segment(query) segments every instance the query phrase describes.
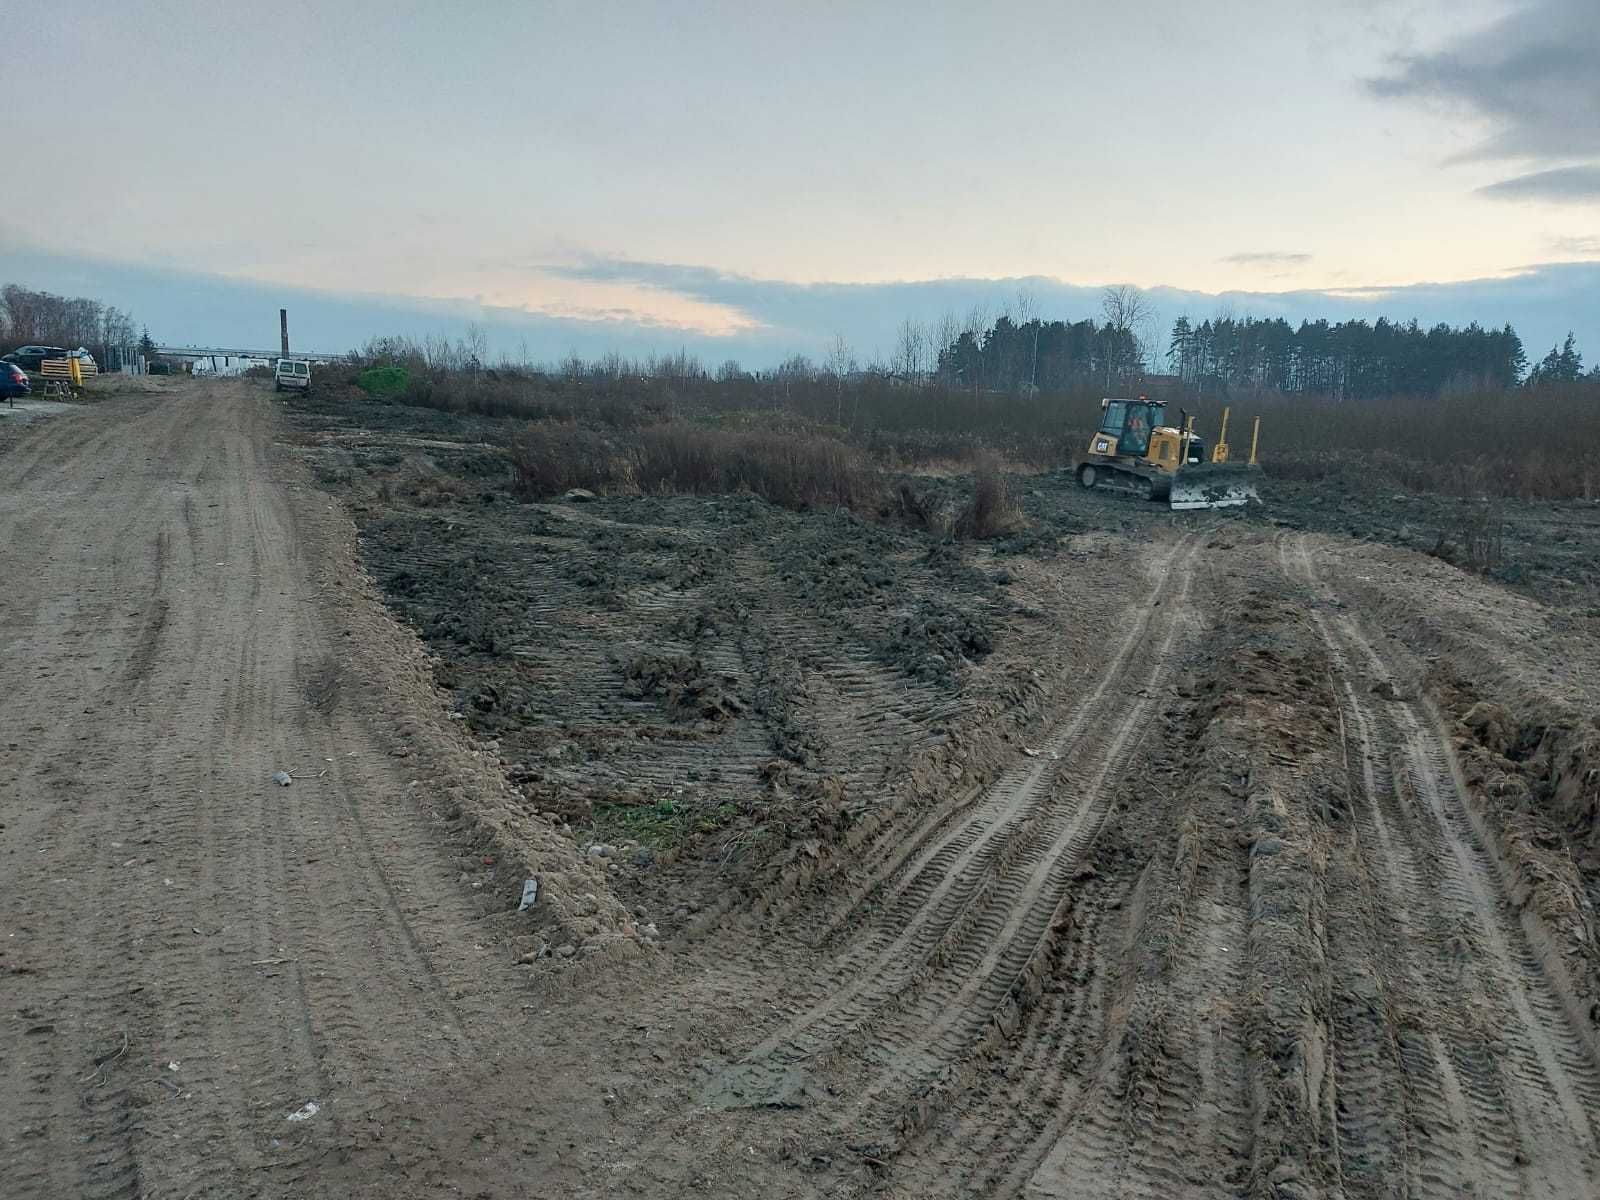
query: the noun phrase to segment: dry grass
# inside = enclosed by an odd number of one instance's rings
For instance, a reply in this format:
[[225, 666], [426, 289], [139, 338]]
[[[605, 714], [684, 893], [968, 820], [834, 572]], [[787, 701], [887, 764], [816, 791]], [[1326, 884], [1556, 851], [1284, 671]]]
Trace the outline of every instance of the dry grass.
[[861, 512], [876, 512], [882, 505], [886, 490], [881, 476], [862, 451], [834, 438], [762, 431], [748, 432], [707, 429], [673, 422], [639, 430], [634, 475], [641, 490], [704, 493], [749, 492], [779, 506], [793, 509], [839, 507]]
[[424, 457], [415, 455], [406, 459], [394, 473], [379, 485], [377, 493], [379, 499], [387, 504], [400, 497], [419, 507], [435, 507], [459, 502], [470, 494], [470, 488], [460, 479], [439, 470]]
[[624, 434], [608, 435], [570, 423], [533, 423], [514, 440], [512, 454], [519, 494], [531, 498], [550, 497], [579, 486], [599, 493], [634, 492], [700, 494], [750, 493], [784, 508], [840, 507], [876, 517], [883, 511], [888, 490], [883, 476], [861, 450], [831, 437], [760, 430], [748, 431], [713, 429], [681, 422], [657, 424]]
[[630, 490], [631, 472], [626, 448], [598, 431], [574, 424], [545, 421], [531, 424], [512, 440], [511, 451], [517, 493], [527, 499], [550, 498], [573, 488], [582, 488], [597, 492]]
[[[964, 473], [991, 451], [1022, 467], [1041, 470], [1071, 464], [1087, 443], [1105, 388], [1086, 383], [1063, 392], [1023, 394], [976, 392], [939, 382], [911, 385], [871, 371], [840, 381], [822, 373], [711, 378], [687, 363], [670, 363], [671, 371], [572, 369], [558, 372], [508, 368], [470, 372], [430, 367], [423, 356], [407, 358], [409, 385], [400, 402], [489, 417], [570, 423], [631, 435], [659, 427], [665, 430], [647, 445], [629, 436], [651, 478], [637, 481], [641, 488], [768, 491], [789, 507], [818, 502], [861, 506], [863, 490], [876, 494], [867, 462], [888, 472], [954, 465]], [[1261, 460], [1269, 474], [1312, 481], [1346, 469], [1377, 474], [1402, 487], [1455, 495], [1541, 499], [1600, 498], [1600, 382], [1592, 380], [1542, 388], [1455, 390], [1435, 395], [1356, 400], [1271, 393], [1197, 399], [1158, 392], [1176, 423], [1180, 406], [1195, 414], [1202, 437], [1216, 437], [1223, 404], [1233, 407], [1230, 439], [1237, 459], [1248, 453], [1251, 417], [1262, 417]], [[782, 439], [828, 440], [828, 453], [800, 453]], [[779, 438], [769, 444], [704, 440], [717, 435]], [[325, 368], [330, 384], [347, 371], [353, 384], [355, 367]], [[1138, 385], [1112, 385], [1113, 394], [1133, 394]]]
[[[1465, 496], [1492, 496], [1543, 500], [1600, 498], [1600, 385], [1581, 383], [1561, 387], [1452, 393], [1437, 397], [1414, 397], [1345, 403], [1323, 398], [1275, 398], [1244, 404], [1235, 412], [1262, 413], [1262, 461], [1269, 474], [1313, 480], [1354, 467], [1369, 474], [1375, 468], [1409, 489]], [[1235, 449], [1248, 449], [1247, 435], [1234, 434]]]

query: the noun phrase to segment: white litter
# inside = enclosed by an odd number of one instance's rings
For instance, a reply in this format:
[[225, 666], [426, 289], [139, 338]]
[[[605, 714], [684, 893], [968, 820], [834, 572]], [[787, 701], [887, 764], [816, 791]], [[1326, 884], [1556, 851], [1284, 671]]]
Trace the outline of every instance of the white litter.
[[288, 1115], [287, 1120], [293, 1122], [308, 1120], [319, 1112], [320, 1106], [316, 1101], [309, 1101], [303, 1107]]
[[524, 883], [520, 902], [518, 908], [518, 912], [526, 911], [536, 903], [539, 887], [537, 878], [528, 878]]
[[292, 783], [292, 777], [288, 772], [279, 770], [271, 776], [273, 782], [286, 787]]

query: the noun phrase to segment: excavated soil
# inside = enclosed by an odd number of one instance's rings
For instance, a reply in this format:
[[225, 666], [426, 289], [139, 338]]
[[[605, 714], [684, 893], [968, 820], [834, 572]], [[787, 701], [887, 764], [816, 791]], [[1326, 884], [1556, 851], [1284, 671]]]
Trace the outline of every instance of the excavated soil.
[[8, 660], [25, 665], [0, 703], [7, 730], [0, 808], [9, 873], [0, 1121], [11, 1195], [485, 1196], [1588, 1197], [1600, 1192], [1600, 655], [1592, 571], [1599, 547], [1581, 507], [1506, 509], [1497, 565], [1446, 552], [1442, 514], [1398, 523], [1374, 497], [1297, 490], [1257, 511], [1174, 514], [1044, 476], [1018, 481], [1029, 529], [978, 547], [742, 497], [516, 503], [496, 423], [320, 398], [287, 411], [257, 384], [188, 384], [51, 418], [0, 443], [0, 531]]

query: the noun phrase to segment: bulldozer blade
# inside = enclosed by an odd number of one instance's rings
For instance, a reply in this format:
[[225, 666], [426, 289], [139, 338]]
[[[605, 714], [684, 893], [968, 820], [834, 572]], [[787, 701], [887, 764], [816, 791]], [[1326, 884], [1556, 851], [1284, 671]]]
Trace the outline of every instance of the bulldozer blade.
[[1182, 468], [1172, 480], [1169, 498], [1170, 507], [1175, 510], [1241, 506], [1252, 500], [1260, 501], [1257, 484], [1261, 469], [1246, 465], [1224, 464], [1198, 464]]

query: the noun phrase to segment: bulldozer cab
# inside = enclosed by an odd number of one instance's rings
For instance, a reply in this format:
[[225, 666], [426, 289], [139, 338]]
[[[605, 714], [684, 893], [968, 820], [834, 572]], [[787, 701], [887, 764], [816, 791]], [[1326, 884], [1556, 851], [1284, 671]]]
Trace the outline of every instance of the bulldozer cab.
[[1148, 452], [1152, 433], [1164, 417], [1164, 404], [1141, 398], [1137, 400], [1109, 399], [1103, 401], [1102, 416], [1099, 433], [1116, 438], [1116, 454], [1142, 458]]

